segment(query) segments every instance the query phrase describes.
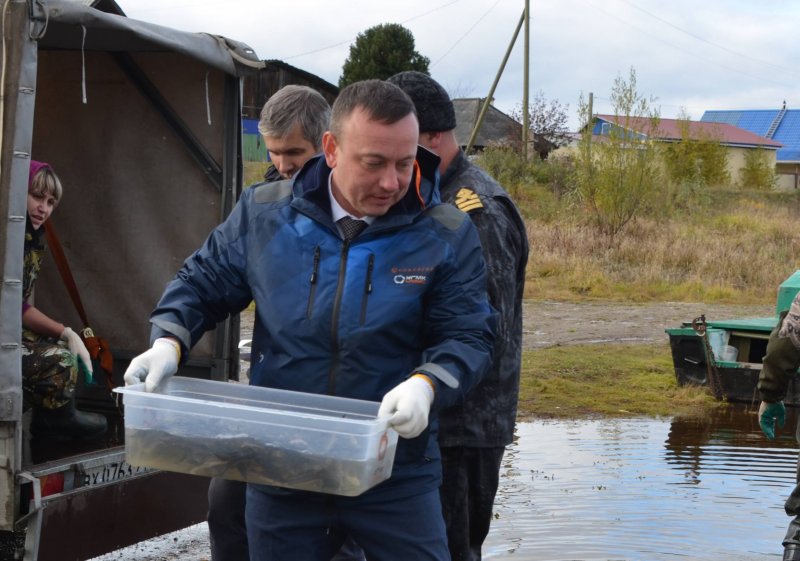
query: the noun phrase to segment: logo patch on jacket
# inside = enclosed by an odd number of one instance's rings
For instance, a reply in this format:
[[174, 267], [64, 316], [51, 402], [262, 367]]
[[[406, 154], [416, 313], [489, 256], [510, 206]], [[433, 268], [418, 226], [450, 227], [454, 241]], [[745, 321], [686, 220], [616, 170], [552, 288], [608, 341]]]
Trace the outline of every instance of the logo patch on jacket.
[[456, 195], [454, 202], [455, 206], [465, 213], [478, 209], [483, 208], [483, 205], [478, 195], [471, 189], [465, 187], [460, 189]]
[[393, 275], [392, 278], [394, 284], [401, 285], [407, 284], [410, 285], [426, 285], [430, 277], [430, 273], [433, 271], [433, 267], [420, 267], [406, 268], [392, 267], [391, 271]]

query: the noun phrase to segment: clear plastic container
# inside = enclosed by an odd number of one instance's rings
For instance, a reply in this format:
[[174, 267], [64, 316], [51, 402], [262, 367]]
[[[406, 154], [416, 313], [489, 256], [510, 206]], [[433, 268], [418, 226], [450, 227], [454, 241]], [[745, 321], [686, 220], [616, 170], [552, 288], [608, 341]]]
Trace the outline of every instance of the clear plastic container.
[[143, 383], [113, 390], [123, 395], [126, 459], [132, 465], [346, 496], [356, 496], [391, 476], [398, 436], [385, 419], [376, 419], [379, 403], [345, 398], [174, 376], [155, 392], [145, 392]]

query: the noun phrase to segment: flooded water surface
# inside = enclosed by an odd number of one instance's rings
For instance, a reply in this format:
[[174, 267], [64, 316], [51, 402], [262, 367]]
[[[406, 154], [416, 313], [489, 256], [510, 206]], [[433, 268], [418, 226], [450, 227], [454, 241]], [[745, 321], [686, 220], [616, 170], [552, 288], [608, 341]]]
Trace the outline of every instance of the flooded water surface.
[[495, 518], [484, 548], [484, 559], [513, 559], [517, 561], [616, 560], [773, 560], [782, 558], [781, 542], [790, 518], [783, 512], [783, 503], [794, 485], [798, 450], [794, 439], [795, 411], [790, 409], [786, 427], [775, 441], [767, 441], [760, 432], [755, 411], [736, 406], [706, 420], [670, 419], [612, 419], [581, 421], [540, 421], [518, 424], [516, 442], [507, 450], [495, 505]]
[[[540, 421], [518, 424], [517, 437], [504, 458], [499, 491], [495, 503], [495, 519], [483, 550], [483, 560], [499, 561], [712, 561], [774, 561], [782, 559], [782, 539], [789, 521], [782, 504], [794, 485], [797, 453], [794, 431], [797, 411], [789, 409], [787, 423], [776, 441], [767, 441], [760, 432], [754, 410], [734, 406], [706, 420], [672, 419], [609, 419], [582, 421]], [[207, 528], [204, 523], [103, 556], [94, 561], [194, 561], [210, 559]]]

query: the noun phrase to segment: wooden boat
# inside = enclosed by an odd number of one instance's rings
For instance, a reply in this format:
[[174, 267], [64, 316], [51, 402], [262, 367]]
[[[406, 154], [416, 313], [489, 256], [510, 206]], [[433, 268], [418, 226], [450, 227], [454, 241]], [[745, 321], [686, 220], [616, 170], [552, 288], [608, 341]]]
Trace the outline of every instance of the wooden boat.
[[[680, 385], [708, 385], [716, 398], [733, 402], [758, 403], [757, 385], [770, 333], [777, 324], [780, 313], [786, 311], [800, 288], [800, 269], [779, 286], [775, 315], [771, 317], [725, 320], [707, 319], [705, 315], [683, 323], [679, 327], [667, 329], [676, 377]], [[790, 383], [785, 401], [787, 405], [800, 406], [800, 375]]]

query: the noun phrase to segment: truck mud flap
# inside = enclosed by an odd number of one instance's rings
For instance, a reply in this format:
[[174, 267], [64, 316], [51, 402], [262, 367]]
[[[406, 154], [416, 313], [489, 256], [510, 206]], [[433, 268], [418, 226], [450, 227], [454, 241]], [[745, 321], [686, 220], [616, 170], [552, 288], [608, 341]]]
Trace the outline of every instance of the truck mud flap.
[[87, 559], [204, 521], [208, 510], [207, 494], [209, 478], [162, 471], [157, 471], [118, 481], [113, 484], [83, 487], [71, 492], [42, 499], [41, 526], [40, 536], [46, 537], [38, 542], [38, 561], [62, 561]]

